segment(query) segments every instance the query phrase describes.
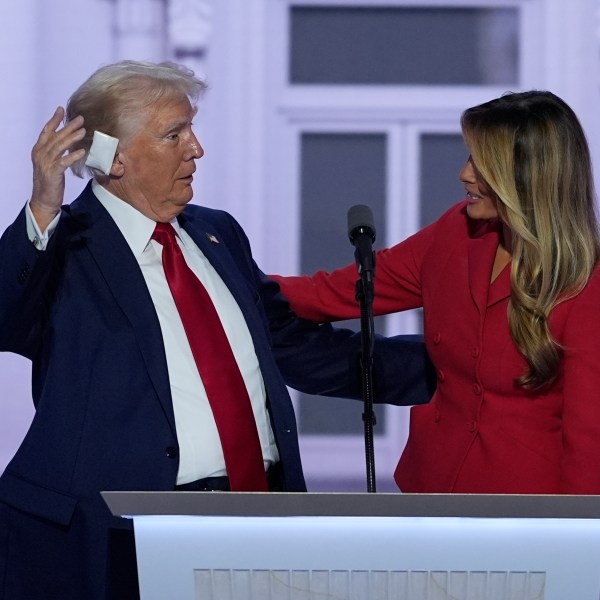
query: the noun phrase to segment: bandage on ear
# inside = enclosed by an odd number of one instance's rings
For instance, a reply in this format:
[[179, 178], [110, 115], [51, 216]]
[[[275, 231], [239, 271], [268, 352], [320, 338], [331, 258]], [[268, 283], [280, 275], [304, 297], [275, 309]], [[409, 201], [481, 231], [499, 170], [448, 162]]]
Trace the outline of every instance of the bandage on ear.
[[114, 159], [119, 141], [118, 139], [103, 133], [96, 130], [94, 131], [93, 140], [88, 156], [85, 163], [88, 167], [96, 169], [100, 171], [105, 175], [109, 176]]

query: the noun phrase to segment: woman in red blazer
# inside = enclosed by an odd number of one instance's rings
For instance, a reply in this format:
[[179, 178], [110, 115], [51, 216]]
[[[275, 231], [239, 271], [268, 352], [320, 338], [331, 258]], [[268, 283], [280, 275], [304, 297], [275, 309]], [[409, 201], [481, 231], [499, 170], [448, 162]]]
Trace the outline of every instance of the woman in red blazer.
[[[459, 176], [467, 192], [466, 199], [446, 212], [439, 220], [398, 245], [376, 253], [374, 314], [383, 314], [423, 306], [425, 342], [437, 372], [438, 387], [431, 404], [412, 407], [409, 440], [396, 469], [395, 480], [403, 492], [600, 494], [600, 269], [596, 266], [599, 248], [589, 150], [581, 127], [573, 111], [559, 98], [548, 92], [512, 93], [465, 111], [460, 122], [470, 156]], [[330, 273], [320, 272], [311, 277], [276, 277], [298, 315], [320, 322], [359, 316], [355, 295], [356, 267], [352, 265]]]

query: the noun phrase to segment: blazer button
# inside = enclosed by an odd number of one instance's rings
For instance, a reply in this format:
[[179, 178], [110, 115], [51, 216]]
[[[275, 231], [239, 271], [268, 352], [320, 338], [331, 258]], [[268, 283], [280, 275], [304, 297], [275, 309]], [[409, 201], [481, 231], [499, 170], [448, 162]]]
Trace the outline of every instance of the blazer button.
[[471, 351], [472, 357], [476, 358], [479, 356], [480, 352], [480, 350], [478, 346], [474, 346], [473, 348], [472, 346], [472, 353]]
[[166, 448], [166, 456], [169, 458], [173, 459], [177, 458], [178, 454], [177, 448], [171, 446]]
[[473, 391], [475, 395], [480, 395], [482, 394], [482, 390], [481, 386], [477, 383], [476, 382], [473, 386]]
[[436, 423], [440, 421], [440, 414], [439, 410], [436, 409], [434, 413], [434, 422], [436, 422]]
[[433, 342], [436, 346], [437, 345], [440, 343], [441, 339], [441, 334], [438, 332], [436, 332], [433, 337]]
[[478, 422], [476, 420], [472, 420], [467, 423], [468, 429], [470, 432], [474, 432], [476, 431], [478, 426]]
[[445, 380], [445, 375], [443, 370], [439, 369], [437, 373], [438, 377], [438, 379], [440, 382], [444, 382]]

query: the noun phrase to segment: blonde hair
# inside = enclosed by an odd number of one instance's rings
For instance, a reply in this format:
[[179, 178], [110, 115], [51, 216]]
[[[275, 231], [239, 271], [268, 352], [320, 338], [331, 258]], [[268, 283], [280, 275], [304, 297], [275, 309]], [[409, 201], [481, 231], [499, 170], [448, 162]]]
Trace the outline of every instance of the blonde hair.
[[585, 286], [597, 261], [599, 244], [590, 154], [584, 132], [575, 114], [564, 101], [548, 91], [511, 93], [465, 111], [461, 120], [463, 134], [474, 164], [486, 184], [496, 196], [499, 217], [512, 231], [511, 297], [508, 310], [509, 325], [512, 338], [528, 364], [528, 370], [516, 382], [521, 388], [538, 389], [553, 382], [559, 373], [561, 349], [549, 330], [548, 320], [552, 310], [557, 304], [578, 294]]
[[66, 114], [67, 122], [79, 115], [84, 117], [85, 136], [72, 150], [83, 148], [86, 152], [85, 156], [70, 168], [78, 177], [83, 177], [85, 172], [94, 175], [94, 171], [84, 166], [91, 146], [95, 130], [121, 139], [136, 133], [144, 124], [143, 118], [148, 116], [146, 109], [160, 99], [187, 97], [194, 108], [201, 94], [206, 88], [206, 84], [195, 76], [193, 71], [184, 66], [169, 62], [156, 63], [127, 60], [101, 67], [88, 78], [73, 94], [67, 103]]

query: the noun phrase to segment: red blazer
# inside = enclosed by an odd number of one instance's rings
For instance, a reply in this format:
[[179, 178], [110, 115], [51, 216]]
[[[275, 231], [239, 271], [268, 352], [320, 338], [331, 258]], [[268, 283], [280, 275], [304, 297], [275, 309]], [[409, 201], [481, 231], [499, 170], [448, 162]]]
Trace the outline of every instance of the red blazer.
[[[542, 393], [520, 390], [513, 382], [526, 370], [526, 362], [511, 339], [506, 316], [511, 289], [509, 265], [490, 286], [490, 275], [499, 239], [495, 224], [468, 219], [464, 203], [457, 204], [436, 222], [396, 246], [377, 252], [374, 313], [383, 314], [424, 306], [424, 332], [427, 348], [438, 374], [438, 387], [431, 404], [412, 407], [409, 439], [395, 472], [396, 483], [405, 492], [600, 494], [600, 271], [597, 266], [585, 289], [577, 297], [559, 304], [550, 315], [550, 329], [563, 351], [560, 374], [556, 382]], [[311, 277], [276, 278], [298, 315], [320, 322], [359, 316], [355, 296], [356, 266], [352, 265], [328, 274], [322, 271]]]

